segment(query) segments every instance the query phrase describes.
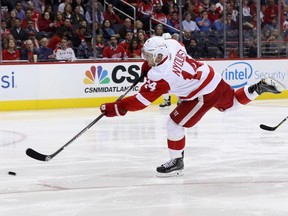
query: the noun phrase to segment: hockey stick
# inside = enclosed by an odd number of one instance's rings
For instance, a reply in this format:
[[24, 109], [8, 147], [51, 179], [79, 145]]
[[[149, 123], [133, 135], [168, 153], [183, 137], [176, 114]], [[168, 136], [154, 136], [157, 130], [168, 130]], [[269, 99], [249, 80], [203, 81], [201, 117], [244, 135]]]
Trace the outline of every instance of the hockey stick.
[[[84, 133], [90, 128], [104, 116], [104, 113], [101, 114], [87, 126], [76, 135], [69, 141], [55, 152], [53, 154], [49, 155], [45, 155], [38, 152], [30, 148], [29, 147], [26, 151], [26, 155], [34, 159], [42, 161], [48, 161], [55, 157], [57, 155], [63, 150], [70, 144], [74, 141]], [[139, 82], [141, 80], [144, 78], [144, 75], [141, 75], [138, 80], [134, 82], [124, 94], [119, 97], [116, 101], [119, 101], [125, 97]]]
[[277, 126], [273, 127], [272, 127], [262, 124], [260, 126], [261, 129], [270, 131], [274, 131], [288, 119], [288, 116], [280, 122]]

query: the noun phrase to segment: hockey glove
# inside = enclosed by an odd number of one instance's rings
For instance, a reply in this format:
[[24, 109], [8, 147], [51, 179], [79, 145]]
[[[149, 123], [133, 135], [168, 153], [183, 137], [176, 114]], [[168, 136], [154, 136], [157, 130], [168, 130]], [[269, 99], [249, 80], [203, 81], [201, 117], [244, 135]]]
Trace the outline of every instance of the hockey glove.
[[101, 112], [105, 114], [105, 116], [110, 117], [120, 116], [124, 116], [127, 112], [128, 111], [124, 109], [119, 102], [115, 102], [111, 103], [106, 103], [101, 105], [100, 108]]

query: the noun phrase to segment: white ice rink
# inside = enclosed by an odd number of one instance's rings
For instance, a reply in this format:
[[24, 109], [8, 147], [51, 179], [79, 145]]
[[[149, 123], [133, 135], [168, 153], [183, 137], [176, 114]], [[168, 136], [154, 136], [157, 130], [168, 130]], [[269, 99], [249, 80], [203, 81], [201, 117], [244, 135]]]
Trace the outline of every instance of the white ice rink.
[[[288, 100], [274, 100], [270, 101], [257, 101], [231, 114], [224, 114], [212, 109], [196, 127], [186, 130], [185, 170], [183, 177], [165, 178], [156, 178], [154, 168], [170, 159], [166, 145], [166, 120], [171, 110], [161, 110], [156, 106], [152, 106], [143, 111], [128, 113], [125, 117], [111, 118], [104, 117], [90, 129], [49, 162], [40, 162], [26, 156], [25, 151], [29, 147], [45, 154], [51, 154], [61, 147], [97, 117], [100, 113], [97, 108], [93, 109], [44, 110], [36, 111], [0, 112], [0, 216], [288, 216], [288, 121], [274, 132], [264, 131], [259, 128], [260, 123], [275, 126], [287, 116]], [[8, 171], [17, 172], [16, 176], [7, 175]]]

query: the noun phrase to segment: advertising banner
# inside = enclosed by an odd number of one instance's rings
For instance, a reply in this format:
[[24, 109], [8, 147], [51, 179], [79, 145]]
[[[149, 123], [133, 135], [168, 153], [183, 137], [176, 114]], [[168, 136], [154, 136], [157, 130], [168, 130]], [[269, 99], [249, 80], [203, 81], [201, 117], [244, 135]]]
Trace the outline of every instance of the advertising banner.
[[[59, 100], [82, 99], [81, 103], [83, 103], [83, 99], [118, 97], [127, 91], [134, 81], [140, 77], [142, 61], [130, 62], [125, 61], [121, 62], [100, 62], [93, 63], [73, 63], [43, 64], [39, 63], [35, 64], [0, 65], [0, 104], [4, 102], [35, 101], [56, 100], [59, 105]], [[205, 61], [214, 68], [216, 73], [221, 73], [223, 79], [235, 89], [242, 87], [248, 84], [253, 84], [266, 77], [273, 77], [288, 87], [288, 61], [284, 59], [280, 60], [235, 60]], [[136, 93], [144, 81], [143, 79], [128, 95]], [[271, 94], [271, 98], [276, 97]]]

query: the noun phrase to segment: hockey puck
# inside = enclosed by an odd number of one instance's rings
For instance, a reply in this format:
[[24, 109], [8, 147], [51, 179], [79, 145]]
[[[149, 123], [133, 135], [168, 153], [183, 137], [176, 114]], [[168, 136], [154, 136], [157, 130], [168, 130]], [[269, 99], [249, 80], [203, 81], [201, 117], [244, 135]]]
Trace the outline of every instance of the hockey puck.
[[16, 173], [12, 171], [9, 171], [8, 174], [11, 175], [16, 176]]

